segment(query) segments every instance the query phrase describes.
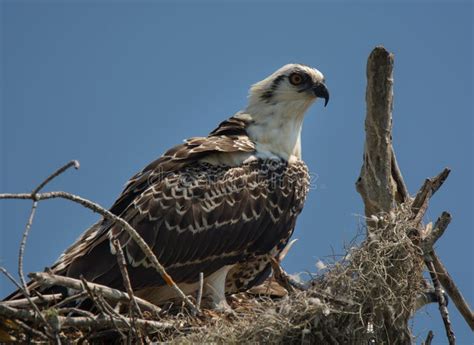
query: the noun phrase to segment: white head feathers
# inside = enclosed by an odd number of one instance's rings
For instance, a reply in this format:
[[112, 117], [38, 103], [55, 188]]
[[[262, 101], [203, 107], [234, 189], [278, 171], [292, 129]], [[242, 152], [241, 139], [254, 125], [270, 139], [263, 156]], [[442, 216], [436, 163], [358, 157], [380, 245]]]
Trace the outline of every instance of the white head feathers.
[[252, 122], [247, 131], [251, 139], [256, 142], [260, 156], [265, 157], [277, 156], [289, 161], [293, 156], [300, 158], [301, 152], [300, 136], [304, 115], [310, 106], [318, 98], [324, 98], [327, 105], [329, 93], [324, 83], [324, 75], [319, 71], [309, 66], [298, 64], [289, 64], [284, 66], [265, 79], [253, 85], [250, 90], [249, 103], [245, 110], [237, 116], [249, 118]]

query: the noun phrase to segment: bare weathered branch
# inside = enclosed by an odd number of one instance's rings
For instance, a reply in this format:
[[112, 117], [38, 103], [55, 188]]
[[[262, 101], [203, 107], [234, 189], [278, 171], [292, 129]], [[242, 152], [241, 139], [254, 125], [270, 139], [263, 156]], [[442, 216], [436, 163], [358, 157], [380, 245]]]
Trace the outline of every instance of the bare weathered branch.
[[382, 47], [376, 47], [369, 56], [367, 64], [367, 80], [366, 97], [367, 109], [365, 125], [366, 137], [364, 151], [364, 159], [360, 175], [356, 183], [357, 190], [362, 196], [365, 206], [366, 217], [383, 212], [389, 212], [396, 203], [404, 203], [408, 198], [408, 193], [393, 151], [391, 131], [392, 126], [393, 90], [393, 55]]
[[139, 317], [144, 318], [142, 313], [135, 297], [133, 291], [128, 273], [126, 266], [126, 262], [123, 251], [118, 240], [119, 239], [114, 239], [112, 243], [114, 247], [116, 252], [118, 265], [122, 275], [124, 285], [126, 290], [129, 297], [129, 301], [131, 309], [134, 310]]
[[434, 266], [432, 262], [427, 260], [425, 262], [428, 268], [433, 284], [438, 301], [440, 311], [445, 327], [448, 340], [450, 345], [455, 345], [455, 336], [451, 326], [451, 323], [449, 317], [449, 313], [447, 308], [447, 304], [438, 279]]
[[[137, 327], [136, 321], [137, 317], [143, 319], [143, 314], [138, 304], [134, 294], [128, 273], [126, 265], [126, 260], [122, 248], [118, 239], [114, 239], [112, 243], [114, 247], [117, 258], [117, 262], [122, 276], [123, 283], [129, 297], [129, 310], [130, 316], [132, 323], [133, 329], [132, 326], [129, 330], [129, 339], [131, 339], [131, 335], [134, 333], [136, 334], [136, 338], [140, 340], [140, 344], [143, 344], [142, 338], [143, 338], [139, 327]], [[145, 335], [146, 341], [149, 342], [147, 335]]]
[[36, 195], [41, 189], [45, 187], [48, 183], [74, 165], [75, 169], [79, 169], [79, 162], [75, 160], [69, 162], [57, 170], [49, 176], [34, 189], [31, 193], [31, 198], [33, 201], [32, 206], [28, 220], [24, 230], [19, 249], [18, 264], [18, 272], [23, 289], [25, 293], [29, 294], [29, 290], [24, 275], [23, 268], [23, 264], [24, 254], [27, 238], [29, 234], [35, 215], [38, 206], [38, 202], [36, 199]]
[[431, 253], [432, 262], [438, 278], [440, 282], [463, 317], [472, 330], [474, 331], [474, 314], [471, 309], [469, 305], [461, 293], [446, 269], [436, 254], [435, 252]]
[[23, 265], [24, 254], [27, 238], [33, 222], [38, 205], [38, 201], [33, 201], [29, 217], [23, 233], [19, 249], [18, 260], [18, 274], [25, 293], [29, 295], [29, 290], [24, 276]]
[[[107, 308], [108, 304], [104, 298], [101, 298], [102, 295], [96, 294], [96, 290], [91, 289], [91, 287], [85, 279], [81, 274], [80, 278], [82, 285], [83, 290], [86, 292], [90, 299], [98, 309], [102, 315], [108, 317], [112, 327], [118, 332], [120, 336], [123, 343], [126, 341], [126, 335], [122, 331], [122, 330], [117, 327], [115, 317], [115, 313], [112, 307]], [[130, 329], [130, 324], [127, 322], [128, 327], [126, 328]], [[112, 309], [112, 313], [111, 310]]]
[[[83, 290], [82, 282], [77, 279], [52, 274], [44, 272], [38, 272], [34, 273], [30, 273], [29, 277], [37, 282], [41, 285], [47, 287], [56, 285], [61, 286], [79, 291]], [[103, 285], [88, 282], [87, 284], [90, 288], [90, 289], [99, 293], [109, 300], [116, 302], [120, 301], [123, 302], [129, 302], [129, 295], [125, 292], [107, 287]], [[140, 306], [155, 313], [158, 313], [162, 310], [157, 306], [147, 301], [137, 297], [134, 298]]]
[[432, 341], [434, 337], [434, 333], [430, 330], [428, 333], [426, 338], [424, 342], [423, 341], [423, 345], [431, 345]]
[[50, 182], [55, 178], [60, 175], [67, 170], [73, 166], [76, 170], [80, 168], [80, 162], [76, 160], [72, 160], [57, 170], [49, 176], [33, 190], [31, 194], [34, 195], [38, 193]]
[[60, 300], [62, 296], [62, 294], [53, 294], [49, 295], [46, 295], [30, 297], [30, 300], [26, 299], [27, 298], [21, 299], [11, 300], [5, 301], [1, 301], [0, 303], [11, 307], [20, 308], [30, 306], [30, 302], [31, 301], [32, 302], [38, 305], [51, 303]]
[[423, 185], [420, 189], [415, 198], [412, 204], [412, 211], [415, 217], [420, 221], [424, 215], [430, 198], [433, 196], [442, 185], [450, 174], [450, 169], [446, 167], [443, 171], [436, 176], [430, 179], [426, 179]]
[[422, 240], [420, 245], [422, 249], [424, 254], [429, 254], [433, 252], [433, 247], [436, 242], [444, 233], [446, 229], [451, 221], [451, 215], [447, 212], [443, 212], [437, 220], [434, 225], [430, 233], [424, 238]]

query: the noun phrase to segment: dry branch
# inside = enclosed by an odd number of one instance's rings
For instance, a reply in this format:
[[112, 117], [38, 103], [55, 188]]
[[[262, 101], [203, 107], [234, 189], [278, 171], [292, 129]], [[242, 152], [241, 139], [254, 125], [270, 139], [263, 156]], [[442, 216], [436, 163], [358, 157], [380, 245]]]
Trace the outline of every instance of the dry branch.
[[423, 185], [420, 189], [415, 198], [412, 204], [412, 211], [417, 224], [420, 224], [425, 213], [428, 207], [429, 201], [431, 198], [443, 184], [451, 172], [449, 168], [445, 168], [441, 173], [434, 177], [430, 179], [426, 179]]
[[426, 338], [423, 344], [424, 345], [431, 345], [432, 341], [434, 337], [434, 335], [432, 331], [430, 330], [428, 333]]
[[445, 327], [447, 335], [448, 340], [450, 345], [455, 345], [455, 336], [450, 322], [449, 315], [447, 308], [447, 304], [439, 282], [433, 263], [430, 261], [426, 261], [427, 267], [434, 285], [435, 291], [438, 301], [440, 311]]
[[113, 239], [112, 244], [114, 247], [117, 259], [117, 261], [122, 277], [123, 283], [127, 292], [129, 298], [129, 302], [130, 316], [132, 321], [133, 329], [131, 327], [129, 330], [130, 334], [128, 339], [132, 339], [131, 334], [136, 333], [136, 338], [140, 339], [140, 343], [142, 343], [141, 339], [143, 337], [136, 323], [136, 317], [143, 318], [143, 315], [141, 310], [134, 295], [130, 280], [126, 266], [126, 260], [118, 239]]
[[[29, 277], [44, 287], [56, 286], [61, 286], [79, 291], [83, 291], [83, 284], [80, 280], [68, 277], [66, 277], [44, 272], [37, 272], [35, 273], [30, 273]], [[86, 282], [89, 289], [102, 295], [106, 298], [114, 302], [129, 302], [129, 295], [125, 292], [102, 285], [94, 283]], [[135, 297], [135, 301], [143, 308], [157, 314], [161, 312], [161, 309], [157, 306], [147, 301], [137, 297]]]
[[382, 47], [376, 47], [369, 56], [367, 67], [367, 83], [366, 94], [367, 110], [365, 124], [366, 136], [364, 150], [364, 160], [360, 175], [356, 183], [357, 190], [361, 195], [364, 201], [366, 218], [381, 212], [389, 212], [396, 203], [402, 203], [408, 200], [408, 192], [400, 172], [393, 149], [391, 132], [392, 128], [393, 84], [393, 55]]
[[44, 295], [32, 297], [30, 297], [30, 300], [26, 299], [27, 298], [5, 301], [0, 302], [2, 304], [11, 307], [18, 308], [22, 308], [30, 306], [31, 301], [37, 305], [45, 304], [49, 304], [49, 303], [61, 300], [62, 296], [62, 294], [53, 294], [49, 295]]
[[469, 326], [474, 332], [474, 314], [471, 309], [467, 302], [462, 295], [446, 269], [434, 251], [431, 255], [432, 261], [438, 278], [444, 288]]
[[437, 220], [434, 225], [431, 231], [427, 234], [422, 239], [420, 246], [422, 248], [424, 255], [428, 255], [432, 254], [434, 250], [433, 246], [437, 241], [444, 233], [448, 226], [451, 221], [451, 215], [447, 212], [443, 212]]
[[34, 189], [31, 193], [31, 198], [33, 201], [28, 221], [25, 227], [19, 249], [18, 264], [18, 273], [25, 293], [29, 294], [28, 286], [27, 286], [25, 278], [24, 279], [23, 264], [24, 252], [28, 235], [32, 225], [38, 205], [38, 201], [36, 198], [37, 193], [56, 177], [72, 167], [79, 169], [80, 165], [78, 161], [74, 160], [69, 162], [60, 168], [50, 175]]
[[136, 298], [134, 295], [130, 280], [126, 266], [126, 262], [123, 251], [121, 247], [118, 239], [114, 239], [112, 243], [116, 251], [118, 265], [122, 275], [124, 285], [126, 289], [128, 295], [131, 308], [135, 311], [138, 316], [143, 318], [143, 315], [141, 311]]

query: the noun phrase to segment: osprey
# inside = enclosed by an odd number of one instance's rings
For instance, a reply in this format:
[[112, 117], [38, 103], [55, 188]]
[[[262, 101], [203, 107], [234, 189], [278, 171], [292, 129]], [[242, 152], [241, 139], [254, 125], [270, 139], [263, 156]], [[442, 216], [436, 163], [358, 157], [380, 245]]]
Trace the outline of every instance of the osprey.
[[[329, 96], [322, 73], [315, 69], [301, 64], [288, 64], [251, 87], [247, 107], [222, 123], [206, 137], [194, 137], [171, 149], [131, 178], [109, 211], [126, 220], [147, 242], [169, 274], [186, 295], [198, 290], [200, 271], [205, 275], [203, 295], [208, 307], [225, 310], [229, 308], [225, 298], [226, 294], [242, 291], [262, 282], [271, 273], [270, 258], [275, 257], [283, 250], [293, 232], [296, 220], [303, 207], [309, 184], [308, 170], [301, 158], [301, 130], [305, 113], [317, 98], [324, 98], [326, 106]], [[137, 296], [159, 304], [177, 297], [151, 265], [139, 247], [119, 225], [103, 219], [85, 232], [74, 244], [63, 253], [52, 269], [54, 273], [77, 278], [82, 275], [86, 280], [124, 290], [122, 279], [111, 242], [111, 238], [118, 238], [126, 257], [132, 286]]]

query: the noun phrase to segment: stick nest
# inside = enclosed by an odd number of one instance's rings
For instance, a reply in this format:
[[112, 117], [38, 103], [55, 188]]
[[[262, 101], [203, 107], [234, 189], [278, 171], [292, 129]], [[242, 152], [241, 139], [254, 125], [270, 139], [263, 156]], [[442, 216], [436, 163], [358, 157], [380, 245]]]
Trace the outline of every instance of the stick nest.
[[[266, 298], [253, 298], [247, 293], [233, 303], [238, 316], [231, 319], [217, 319], [213, 324], [198, 328], [187, 335], [162, 340], [173, 340], [178, 343], [189, 342], [240, 343], [244, 342], [271, 343], [325, 343], [332, 344], [353, 343], [381, 339], [382, 332], [399, 332], [399, 340], [412, 338], [406, 322], [414, 311], [417, 298], [423, 291], [423, 259], [421, 250], [410, 237], [413, 227], [412, 215], [409, 207], [401, 206], [395, 211], [374, 219], [374, 226], [368, 229], [367, 236], [361, 244], [347, 249], [347, 254], [340, 260], [327, 265], [323, 272], [312, 279], [307, 290], [296, 292], [278, 300]], [[387, 330], [383, 325], [391, 322], [393, 329]]]
[[[358, 245], [351, 246], [343, 257], [323, 265], [322, 271], [308, 282], [304, 290], [294, 289], [282, 298], [272, 298], [264, 294], [258, 295], [243, 293], [228, 297], [235, 314], [225, 315], [205, 310], [200, 314], [193, 316], [185, 306], [175, 306], [158, 317], [145, 312], [143, 318], [166, 323], [168, 327], [135, 326], [134, 330], [123, 328], [118, 332], [117, 323], [111, 322], [109, 328], [104, 320], [102, 327], [91, 327], [83, 326], [62, 328], [58, 330], [59, 338], [74, 343], [85, 343], [130, 337], [135, 341], [139, 338], [144, 341], [151, 340], [175, 343], [247, 343], [251, 342], [266, 343], [325, 343], [332, 344], [365, 342], [384, 338], [383, 333], [397, 331], [400, 341], [411, 340], [411, 334], [406, 322], [415, 310], [416, 299], [423, 291], [423, 254], [412, 235], [415, 226], [409, 205], [402, 205], [393, 212], [371, 219], [372, 226], [366, 229], [367, 237]], [[24, 327], [16, 325], [6, 331], [18, 341], [46, 341]], [[62, 314], [60, 309], [52, 309], [50, 305], [40, 305], [41, 312], [47, 316]], [[20, 323], [35, 328], [41, 323], [19, 319]], [[3, 318], [3, 326], [14, 324], [14, 320]], [[386, 324], [392, 324], [387, 330]], [[141, 328], [138, 333], [136, 327]]]

